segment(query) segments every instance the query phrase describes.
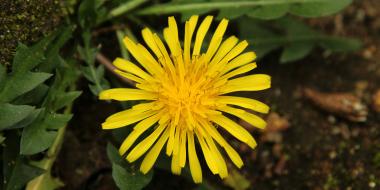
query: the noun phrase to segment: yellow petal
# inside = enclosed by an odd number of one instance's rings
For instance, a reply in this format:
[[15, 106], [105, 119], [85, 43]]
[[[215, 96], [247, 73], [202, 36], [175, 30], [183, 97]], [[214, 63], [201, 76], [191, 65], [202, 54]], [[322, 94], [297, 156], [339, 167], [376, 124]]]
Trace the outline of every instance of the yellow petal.
[[207, 131], [216, 142], [223, 147], [234, 164], [239, 168], [243, 165], [243, 162], [240, 156], [239, 155], [226, 141], [215, 128], [215, 127], [209, 125], [206, 129], [206, 126], [205, 128]]
[[216, 64], [227, 54], [232, 50], [237, 43], [238, 42], [238, 38], [234, 36], [230, 36], [232, 37], [227, 38], [222, 44], [218, 50], [216, 54], [210, 63], [210, 65]]
[[228, 62], [243, 52], [248, 45], [248, 42], [245, 40], [244, 40], [240, 42], [223, 58], [224, 59], [220, 62]]
[[270, 88], [271, 84], [271, 79], [269, 75], [261, 74], [253, 74], [255, 75], [250, 75], [230, 80], [223, 86], [222, 86], [220, 90], [220, 94], [224, 94], [232, 92], [243, 91], [257, 91], [266, 89]]
[[257, 55], [253, 52], [247, 52], [245, 53], [240, 55], [227, 64], [223, 71], [222, 70], [222, 74], [226, 73], [231, 70], [238, 67], [243, 66], [255, 60], [256, 56]]
[[251, 147], [252, 148], [256, 147], [256, 142], [249, 132], [241, 126], [236, 123], [228, 118], [222, 115], [209, 115], [210, 120], [222, 127], [232, 135], [241, 141], [245, 143]]
[[172, 173], [176, 175], [180, 175], [181, 173], [181, 168], [179, 164], [179, 155], [174, 155], [173, 153], [171, 165], [171, 169]]
[[185, 63], [189, 63], [190, 61], [190, 51], [191, 41], [193, 34], [194, 31], [198, 20], [198, 16], [191, 16], [189, 20], [190, 21], [186, 21], [185, 28], [184, 46], [184, 55]]
[[142, 141], [133, 148], [126, 158], [129, 162], [133, 162], [143, 155], [153, 144], [161, 134], [164, 130], [166, 127], [166, 125], [158, 125], [160, 126], [156, 128], [158, 129], [155, 129], [153, 133], [152, 133]]
[[117, 68], [124, 71], [129, 72], [141, 78], [150, 82], [155, 80], [152, 76], [148, 74], [137, 66], [131, 62], [123, 59], [121, 58], [116, 58], [113, 63]]
[[[129, 109], [119, 112], [116, 113], [110, 116], [105, 120], [108, 121], [116, 121], [127, 118], [128, 117], [134, 116], [145, 112], [146, 114], [152, 113], [152, 114], [156, 112], [150, 112], [148, 113], [148, 111], [153, 111], [149, 108], [151, 107], [146, 107], [143, 109]], [[139, 103], [138, 105], [140, 105]]]
[[154, 100], [158, 98], [157, 94], [141, 90], [136, 89], [124, 88], [114, 88], [112, 89], [105, 90], [101, 92], [100, 91], [99, 98], [101, 100], [116, 100], [120, 101], [139, 100]]
[[207, 16], [202, 22], [198, 29], [196, 36], [196, 39], [194, 45], [193, 54], [192, 54], [193, 56], [198, 55], [200, 55], [201, 46], [205, 36], [206, 35], [209, 28], [213, 19], [213, 16]]
[[218, 96], [216, 100], [219, 103], [223, 104], [227, 104], [239, 106], [245, 108], [250, 109], [257, 112], [264, 113], [268, 113], [269, 111], [269, 106], [259, 101], [252, 99], [243, 97], [227, 96]]
[[257, 67], [256, 63], [249, 63], [230, 72], [229, 72], [226, 74], [220, 77], [218, 80], [230, 79], [231, 78], [241, 74], [246, 73], [256, 68]]
[[134, 128], [134, 129], [123, 142], [119, 149], [119, 151], [120, 155], [124, 155], [128, 150], [141, 134], [151, 127], [154, 124], [158, 121], [161, 115], [160, 114], [156, 114], [144, 120], [139, 122]]
[[239, 168], [241, 168], [243, 165], [243, 161], [238, 153], [228, 144], [226, 144], [226, 146], [224, 148], [230, 158], [235, 165]]
[[153, 34], [149, 28], [145, 28], [140, 32], [142, 32], [142, 36], [144, 40], [148, 46], [153, 52], [156, 56], [158, 58], [162, 57], [163, 55], [160, 50], [160, 49], [156, 43]]
[[222, 19], [222, 20], [218, 26], [211, 40], [205, 56], [205, 61], [208, 62], [209, 62], [214, 55], [217, 50], [218, 49], [221, 42], [223, 38], [223, 36], [226, 30], [228, 24], [228, 20], [226, 19]]
[[196, 153], [194, 139], [194, 134], [191, 132], [189, 132], [188, 136], [187, 134], [188, 140], [188, 146], [189, 162], [191, 174], [193, 179], [195, 183], [201, 183], [202, 181], [202, 170]]
[[102, 129], [113, 129], [122, 127], [135, 123], [148, 117], [158, 112], [154, 112], [150, 111], [151, 112], [138, 112], [140, 113], [134, 112], [126, 112], [116, 113], [119, 115], [115, 115], [117, 114], [110, 116], [113, 118], [109, 118], [103, 123], [102, 124]]
[[122, 70], [115, 69], [114, 71], [121, 76], [128, 79], [138, 83], [143, 83], [146, 82], [142, 79], [132, 74], [121, 71]]
[[236, 116], [244, 120], [254, 126], [261, 129], [265, 128], [266, 124], [266, 122], [261, 118], [244, 110], [233, 108], [228, 106], [224, 106], [219, 108], [218, 109], [222, 111]]
[[180, 140], [179, 153], [179, 157], [180, 167], [184, 167], [186, 163], [186, 143], [187, 139], [186, 138], [186, 134], [187, 134], [185, 130], [182, 130], [181, 133]]
[[175, 134], [176, 126], [172, 124], [174, 123], [172, 121], [170, 124], [170, 128], [169, 139], [167, 145], [166, 153], [169, 157], [172, 154], [174, 146]]
[[167, 51], [165, 46], [157, 34], [154, 34], [154, 38], [155, 42], [157, 45], [159, 49], [163, 55], [164, 56], [159, 59], [161, 60], [160, 62], [165, 68], [169, 69], [171, 74], [173, 75], [175, 70], [171, 59]]
[[157, 159], [163, 147], [167, 140], [169, 135], [169, 131], [167, 130], [165, 130], [165, 131], [157, 142], [148, 153], [145, 157], [140, 167], [140, 171], [145, 174], [149, 172], [149, 171], [153, 166]]
[[205, 158], [205, 160], [208, 166], [213, 174], [217, 174], [219, 173], [217, 163], [216, 165], [216, 161], [211, 153], [211, 152], [204, 139], [201, 135], [196, 132], [196, 134], [198, 141], [200, 145]]
[[212, 138], [208, 135], [207, 134], [206, 139], [207, 145], [210, 147], [211, 155], [213, 155], [214, 159], [215, 160], [218, 167], [219, 174], [222, 179], [228, 176], [228, 172], [226, 163], [224, 159], [214, 142]]
[[149, 73], [154, 74], [160, 74], [161, 71], [162, 73], [162, 69], [149, 52], [140, 44], [135, 44], [130, 38], [126, 37], [123, 39], [125, 45], [128, 50], [133, 56]]

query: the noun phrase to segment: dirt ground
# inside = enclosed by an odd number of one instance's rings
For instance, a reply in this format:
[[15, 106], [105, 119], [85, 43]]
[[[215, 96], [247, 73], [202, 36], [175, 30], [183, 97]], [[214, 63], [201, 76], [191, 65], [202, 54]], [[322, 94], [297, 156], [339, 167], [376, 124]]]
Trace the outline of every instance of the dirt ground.
[[[311, 25], [330, 34], [354, 37], [364, 41], [363, 49], [355, 53], [347, 54], [330, 54], [317, 49], [308, 57], [295, 63], [280, 65], [277, 60], [278, 51], [260, 61], [256, 73], [266, 73], [272, 76], [272, 88], [262, 93], [245, 94], [270, 104], [272, 113], [268, 117], [270, 130], [265, 132], [252, 130], [252, 132], [258, 141], [258, 148], [253, 151], [244, 146], [237, 146], [246, 164], [241, 171], [246, 180], [251, 183], [250, 189], [268, 190], [273, 189], [311, 189], [315, 190], [330, 189], [354, 190], [359, 189], [380, 189], [380, 113], [375, 111], [373, 97], [376, 91], [380, 89], [380, 1], [374, 0], [358, 1], [337, 16], [307, 20]], [[64, 144], [58, 160], [54, 172], [67, 185], [62, 189], [117, 189], [111, 177], [111, 167], [106, 155], [106, 145], [112, 134], [108, 131], [101, 131], [100, 124], [109, 115], [119, 110], [118, 105], [98, 101], [86, 90], [74, 105], [74, 117], [69, 126]], [[191, 189], [195, 187], [190, 181], [158, 169], [155, 173], [151, 183], [145, 189]], [[362, 122], [351, 121], [348, 112], [333, 111], [346, 96], [354, 95], [361, 110], [367, 109], [368, 114]], [[231, 189], [219, 179], [205, 172], [210, 185], [216, 189]], [[304, 93], [306, 88], [315, 90], [312, 95]]]

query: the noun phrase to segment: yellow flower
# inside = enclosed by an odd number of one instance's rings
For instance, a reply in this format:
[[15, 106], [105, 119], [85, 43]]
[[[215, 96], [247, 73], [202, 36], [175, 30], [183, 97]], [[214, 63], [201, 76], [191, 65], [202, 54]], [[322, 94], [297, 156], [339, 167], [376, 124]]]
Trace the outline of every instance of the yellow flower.
[[[226, 163], [220, 151], [221, 147], [239, 169], [244, 164], [240, 156], [218, 131], [219, 127], [228, 132], [233, 136], [255, 149], [256, 142], [249, 132], [223, 114], [223, 112], [237, 117], [258, 128], [264, 128], [266, 124], [262, 118], [242, 109], [248, 109], [256, 112], [265, 113], [269, 112], [269, 107], [263, 103], [256, 100], [226, 94], [241, 91], [257, 91], [270, 88], [270, 76], [263, 74], [257, 74], [245, 76], [238, 76], [257, 67], [255, 61], [256, 56], [254, 52], [242, 53], [248, 45], [247, 41], [238, 42], [238, 38], [232, 36], [223, 41], [223, 37], [229, 21], [224, 19], [220, 22], [213, 36], [205, 53], [201, 53], [202, 43], [213, 20], [213, 16], [207, 16], [199, 26], [195, 36], [195, 42], [192, 48], [192, 39], [198, 20], [198, 16], [192, 16], [186, 23], [182, 50], [175, 17], [168, 17], [168, 26], [163, 32], [166, 43], [170, 50], [170, 54], [157, 34], [153, 33], [148, 28], [142, 29], [142, 37], [154, 56], [142, 45], [134, 42], [128, 37], [124, 38], [125, 46], [142, 67], [140, 67], [129, 61], [118, 58], [112, 63], [117, 67], [116, 72], [125, 77], [136, 82], [136, 88], [117, 88], [106, 90], [100, 93], [99, 98], [103, 100], [116, 100], [121, 101], [140, 100], [144, 101], [129, 109], [115, 114], [107, 118], [102, 125], [102, 129], [115, 129], [135, 123], [133, 130], [124, 141], [119, 150], [119, 154], [124, 155], [131, 149], [125, 158], [132, 163], [148, 151], [139, 169], [145, 174], [152, 168], [159, 154], [166, 144], [166, 155], [172, 156], [171, 167], [172, 172], [179, 175], [188, 158], [192, 178], [197, 183], [202, 182], [202, 172], [196, 150], [196, 140], [200, 146], [207, 164], [213, 174], [219, 174], [222, 179], [228, 175]], [[132, 146], [139, 137], [151, 128], [149, 135], [136, 145]]]

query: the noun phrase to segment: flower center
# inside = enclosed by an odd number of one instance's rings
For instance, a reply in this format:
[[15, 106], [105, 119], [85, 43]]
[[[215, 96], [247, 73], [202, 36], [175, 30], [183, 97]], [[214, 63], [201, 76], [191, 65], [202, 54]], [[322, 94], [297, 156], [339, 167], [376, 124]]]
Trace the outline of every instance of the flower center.
[[162, 103], [167, 109], [173, 122], [188, 129], [192, 130], [196, 122], [197, 118], [201, 117], [206, 118], [206, 114], [214, 109], [214, 103], [213, 99], [216, 95], [216, 90], [213, 86], [214, 80], [206, 74], [207, 70], [207, 66], [200, 67], [196, 65], [194, 62], [186, 65], [185, 73], [180, 73], [179, 69], [175, 68], [179, 71], [171, 75], [169, 71], [161, 79], [161, 89], [158, 90], [159, 94], [158, 102]]

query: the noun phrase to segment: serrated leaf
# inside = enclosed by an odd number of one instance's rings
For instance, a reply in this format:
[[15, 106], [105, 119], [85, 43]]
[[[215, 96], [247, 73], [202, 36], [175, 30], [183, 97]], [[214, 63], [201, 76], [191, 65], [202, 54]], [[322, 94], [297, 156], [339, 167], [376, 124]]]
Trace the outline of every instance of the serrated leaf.
[[310, 52], [313, 48], [313, 44], [309, 43], [300, 42], [298, 43], [293, 43], [285, 48], [284, 49], [281, 55], [280, 60], [281, 63], [286, 63], [301, 59], [302, 58], [303, 58], [310, 53]]
[[98, 95], [102, 90], [110, 88], [109, 87], [109, 83], [104, 77], [104, 67], [103, 65], [99, 65], [97, 68], [90, 66], [85, 67], [81, 67], [82, 72], [86, 79], [93, 83], [94, 84], [88, 84], [89, 88], [94, 95]]
[[139, 190], [146, 186], [151, 180], [153, 175], [153, 172], [149, 172], [149, 173], [145, 175], [138, 171], [129, 171], [126, 165], [126, 161], [121, 157], [116, 149], [116, 148], [109, 144], [107, 146], [107, 154], [109, 158], [112, 163], [112, 175], [115, 182], [118, 187], [122, 190], [128, 190], [132, 189], [135, 190]]
[[103, 65], [99, 65], [96, 69], [96, 77], [99, 79], [103, 78], [105, 70]]
[[57, 117], [57, 114], [51, 113], [42, 112], [38, 118], [30, 125], [24, 128], [22, 133], [20, 149], [20, 154], [25, 155], [31, 155], [45, 150], [50, 147], [54, 140], [57, 134], [57, 131], [51, 129], [57, 129], [63, 127], [67, 124], [68, 118], [67, 116]]
[[45, 97], [47, 93], [49, 88], [48, 86], [44, 84], [41, 84], [37, 86], [37, 87], [30, 91], [18, 97], [12, 102], [15, 104], [16, 104], [23, 105], [21, 104], [30, 105], [38, 105], [42, 102]]
[[20, 128], [22, 128], [32, 123], [38, 116], [41, 111], [41, 109], [34, 109], [27, 117], [13, 125], [7, 128], [7, 130], [15, 129]]
[[[239, 15], [249, 14], [258, 10], [258, 13], [250, 15], [259, 18], [269, 19], [272, 18], [277, 18], [289, 12], [295, 14], [308, 17], [323, 16], [329, 15], [335, 13], [344, 8], [353, 0], [341, 0], [337, 1], [325, 0], [262, 0], [248, 1], [240, 0], [236, 1], [230, 0], [216, 0], [214, 1], [207, 1], [199, 2], [183, 1], [160, 4], [153, 5], [139, 11], [136, 13], [141, 15], [158, 14], [162, 14], [185, 13], [187, 16], [189, 11], [193, 14], [200, 14], [205, 12], [219, 10], [220, 12], [219, 18], [224, 17], [228, 17], [229, 14], [234, 16]], [[223, 15], [224, 13], [228, 13], [227, 15]], [[257, 9], [263, 9], [260, 11]]]
[[72, 91], [70, 92], [65, 93], [61, 94], [57, 94], [59, 95], [55, 96], [55, 99], [51, 105], [51, 109], [54, 110], [58, 110], [68, 105], [73, 102], [76, 98], [80, 96], [81, 92], [79, 91]]
[[28, 115], [32, 113], [35, 109], [33, 106], [23, 105], [14, 105], [6, 103], [2, 103], [4, 104], [0, 104], [0, 130], [2, 130], [6, 129], [28, 117]]
[[41, 73], [31, 72], [27, 72], [22, 74], [16, 74], [9, 76], [3, 88], [0, 93], [0, 102], [9, 102], [13, 100], [19, 96], [29, 91], [30, 91], [45, 81], [52, 76], [52, 74], [46, 73]]
[[112, 164], [112, 175], [115, 182], [118, 187], [122, 190], [128, 190], [132, 189], [135, 190], [139, 190], [146, 186], [151, 180], [153, 175], [152, 176], [152, 172], [149, 173], [145, 175], [140, 172], [132, 173], [129, 172], [124, 168], [119, 165], [115, 164]]
[[45, 124], [47, 129], [58, 129], [62, 127], [68, 123], [68, 121], [70, 121], [73, 115], [71, 114], [64, 114], [50, 113], [52, 114], [48, 114], [44, 117], [47, 117], [44, 124]]
[[52, 72], [54, 68], [58, 67], [62, 62], [60, 59], [59, 52], [60, 48], [72, 37], [72, 33], [73, 27], [72, 26], [68, 26], [64, 27], [58, 28], [54, 35], [57, 36], [52, 43], [50, 43], [47, 50], [46, 51], [46, 60], [38, 66], [38, 70], [40, 71], [47, 72]]
[[106, 1], [100, 0], [83, 0], [79, 6], [78, 13], [78, 19], [80, 26], [84, 28], [88, 28], [92, 27], [106, 19], [106, 11], [104, 7], [105, 6], [100, 6]]
[[77, 79], [78, 75], [78, 73], [71, 69], [67, 67], [68, 68], [62, 68], [59, 70], [57, 70], [54, 80], [54, 81], [51, 87], [48, 92], [48, 94], [44, 101], [42, 105], [48, 109], [48, 110], [53, 112], [58, 110], [65, 106], [71, 102], [81, 94], [77, 91], [73, 92], [66, 92], [68, 87]]
[[28, 71], [32, 69], [40, 63], [44, 58], [44, 53], [48, 45], [51, 41], [53, 37], [54, 36], [50, 36], [43, 39], [35, 45], [31, 47], [27, 47], [27, 46], [21, 43], [19, 43], [13, 60], [12, 67], [12, 72], [17, 73], [22, 73]]

